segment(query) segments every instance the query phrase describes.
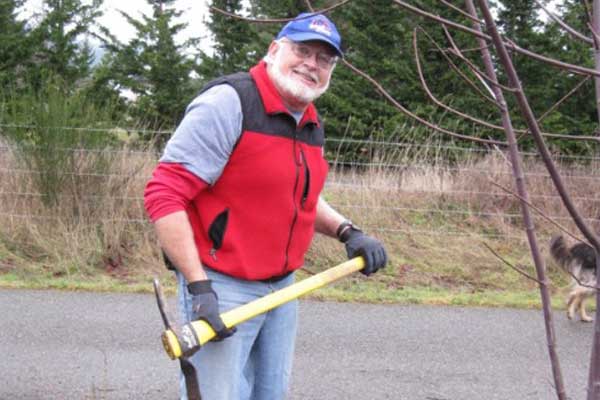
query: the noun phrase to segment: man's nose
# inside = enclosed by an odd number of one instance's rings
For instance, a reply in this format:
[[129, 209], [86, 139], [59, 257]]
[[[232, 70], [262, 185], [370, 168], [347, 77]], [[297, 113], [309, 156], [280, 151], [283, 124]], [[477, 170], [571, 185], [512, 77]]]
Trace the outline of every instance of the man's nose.
[[318, 60], [317, 62], [318, 53], [315, 52], [308, 57], [307, 56], [304, 60], [304, 63], [314, 69], [318, 69]]

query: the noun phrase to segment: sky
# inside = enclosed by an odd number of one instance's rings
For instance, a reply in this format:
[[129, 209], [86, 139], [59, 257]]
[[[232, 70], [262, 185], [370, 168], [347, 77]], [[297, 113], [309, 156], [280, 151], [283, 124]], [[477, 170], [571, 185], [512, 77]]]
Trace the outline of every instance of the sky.
[[[99, 23], [107, 27], [121, 42], [126, 42], [133, 37], [135, 33], [135, 29], [119, 14], [118, 10], [124, 11], [133, 17], [138, 19], [143, 13], [150, 14], [151, 8], [145, 0], [104, 0], [103, 8], [104, 14], [99, 20]], [[181, 32], [176, 39], [182, 41], [190, 37], [198, 37], [202, 38], [200, 46], [204, 51], [210, 52], [211, 42], [204, 25], [204, 21], [208, 14], [208, 0], [179, 0], [175, 3], [176, 9], [184, 11], [180, 22], [184, 22], [188, 24], [187, 28]], [[27, 16], [33, 15], [36, 11], [40, 11], [42, 0], [27, 0], [25, 7], [22, 15]], [[560, 3], [560, 0], [551, 0], [549, 8], [554, 11], [556, 3]]]
[[[122, 10], [138, 20], [142, 14], [151, 14], [151, 8], [145, 0], [105, 0], [101, 10], [105, 12], [98, 22], [109, 29], [120, 41], [126, 42], [134, 36], [135, 30], [120, 14], [117, 10]], [[187, 28], [181, 32], [177, 39], [182, 41], [189, 37], [205, 37], [203, 49], [210, 47], [210, 42], [207, 37], [207, 32], [204, 26], [203, 22], [208, 14], [208, 0], [179, 0], [174, 4], [178, 10], [183, 11], [183, 15], [178, 22], [184, 22], [188, 24]], [[25, 5], [22, 15], [28, 17], [41, 10], [42, 0], [28, 0]]]

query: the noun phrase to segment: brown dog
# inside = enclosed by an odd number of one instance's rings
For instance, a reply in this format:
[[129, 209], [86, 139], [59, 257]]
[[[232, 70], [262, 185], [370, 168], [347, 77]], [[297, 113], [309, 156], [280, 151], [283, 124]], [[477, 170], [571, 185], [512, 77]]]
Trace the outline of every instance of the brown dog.
[[587, 244], [581, 243], [568, 247], [562, 235], [559, 235], [552, 238], [550, 245], [550, 252], [555, 261], [565, 270], [578, 279], [573, 279], [572, 288], [568, 296], [567, 303], [567, 318], [572, 319], [575, 312], [579, 311], [581, 322], [591, 322], [593, 319], [586, 312], [584, 303], [586, 299], [594, 295], [595, 291], [592, 287], [596, 286], [596, 259], [594, 249]]

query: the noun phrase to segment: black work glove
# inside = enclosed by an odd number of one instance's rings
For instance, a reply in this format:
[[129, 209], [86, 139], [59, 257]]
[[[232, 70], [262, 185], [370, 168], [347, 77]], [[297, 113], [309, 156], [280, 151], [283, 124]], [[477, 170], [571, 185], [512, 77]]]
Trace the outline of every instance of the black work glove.
[[211, 285], [211, 280], [202, 280], [189, 283], [187, 286], [189, 292], [192, 296], [192, 320], [203, 320], [208, 323], [217, 335], [215, 340], [222, 340], [234, 334], [236, 330], [235, 327], [228, 329], [224, 324], [219, 314], [218, 303], [218, 298]]
[[365, 266], [360, 272], [367, 276], [377, 271], [385, 266], [387, 262], [387, 254], [383, 245], [380, 241], [363, 233], [363, 232], [351, 226], [343, 235], [342, 242], [345, 243], [346, 251], [349, 258], [353, 258], [357, 256], [362, 256], [365, 261]]

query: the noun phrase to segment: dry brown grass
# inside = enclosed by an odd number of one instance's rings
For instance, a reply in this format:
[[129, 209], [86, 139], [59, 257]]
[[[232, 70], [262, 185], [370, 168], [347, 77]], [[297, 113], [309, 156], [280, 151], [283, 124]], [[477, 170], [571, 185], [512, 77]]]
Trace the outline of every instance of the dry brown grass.
[[[156, 156], [148, 151], [130, 151], [125, 148], [117, 151], [107, 150], [100, 152], [74, 151], [76, 171], [62, 171], [70, 177], [60, 194], [58, 203], [47, 205], [35, 182], [36, 171], [26, 170], [13, 146], [7, 146], [0, 153], [0, 193], [2, 200], [0, 207], [0, 254], [7, 253], [6, 257], [21, 261], [12, 263], [20, 274], [30, 273], [34, 270], [45, 270], [48, 275], [55, 277], [75, 275], [81, 276], [92, 275], [102, 271], [126, 280], [134, 277], [140, 272], [154, 273], [159, 260], [155, 237], [145, 215], [140, 197], [156, 161]], [[101, 172], [96, 171], [99, 156], [104, 167]]]
[[[324, 195], [329, 202], [368, 232], [385, 241], [391, 260], [389, 268], [375, 279], [377, 290], [397, 291], [405, 288], [424, 287], [473, 292], [535, 289], [535, 285], [504, 265], [483, 246], [484, 241], [512, 263], [533, 273], [527, 245], [521, 227], [519, 201], [490, 182], [512, 189], [514, 185], [509, 165], [503, 155], [472, 156], [450, 166], [439, 157], [407, 151], [394, 154], [383, 161], [384, 167], [353, 169], [332, 168]], [[145, 184], [156, 162], [156, 155], [150, 151], [108, 150], [104, 152], [75, 152], [77, 171], [63, 171], [71, 176], [56, 205], [48, 206], [37, 191], [32, 170], [27, 172], [11, 146], [0, 152], [0, 272], [17, 274], [25, 279], [28, 274], [52, 277], [93, 277], [100, 272], [127, 282], [137, 282], [163, 270], [156, 239], [143, 209], [142, 195]], [[528, 187], [533, 204], [570, 229], [574, 230], [541, 164], [530, 159], [526, 165]], [[578, 205], [586, 217], [599, 217], [596, 180], [590, 178], [598, 165], [561, 167]], [[342, 247], [337, 241], [317, 237], [307, 257], [307, 269], [316, 272], [346, 259]], [[558, 230], [536, 214], [535, 220], [541, 246], [545, 250], [549, 237]], [[551, 277], [559, 287], [566, 283], [566, 277], [552, 269]], [[93, 172], [101, 153], [107, 162], [101, 174]], [[345, 281], [346, 288], [361, 281], [360, 275]], [[399, 168], [385, 167], [386, 163], [403, 166]], [[426, 155], [428, 163], [420, 161]]]
[[[389, 272], [377, 278], [390, 288], [419, 287], [423, 286], [476, 292], [490, 290], [532, 290], [536, 288], [535, 282], [526, 279], [505, 265], [485, 248], [484, 243], [488, 244], [515, 266], [522, 268], [535, 275], [522, 227], [520, 201], [494, 184], [516, 191], [510, 165], [503, 154], [494, 154], [465, 160], [456, 165], [448, 165], [441, 162], [422, 166], [417, 160], [401, 160], [407, 167], [400, 171], [371, 169], [362, 172], [332, 171], [329, 184], [325, 192], [327, 199], [359, 225], [385, 241], [392, 260]], [[561, 203], [542, 164], [530, 159], [525, 162], [526, 180], [531, 202], [547, 216], [574, 232], [575, 228]], [[598, 197], [592, 176], [595, 166], [562, 166], [561, 170], [581, 212], [588, 218], [598, 218]], [[321, 260], [327, 260], [324, 266], [343, 260], [338, 244], [318, 238], [309, 255], [309, 262], [316, 271], [322, 267]], [[545, 255], [549, 238], [559, 230], [540, 214], [533, 211], [540, 246]], [[551, 279], [557, 284], [554, 290], [567, 284], [567, 277], [550, 264]]]

